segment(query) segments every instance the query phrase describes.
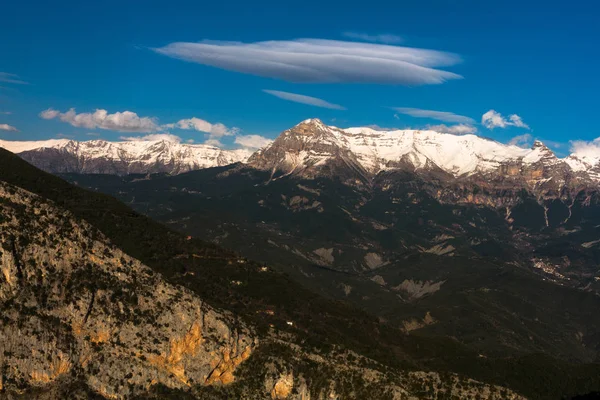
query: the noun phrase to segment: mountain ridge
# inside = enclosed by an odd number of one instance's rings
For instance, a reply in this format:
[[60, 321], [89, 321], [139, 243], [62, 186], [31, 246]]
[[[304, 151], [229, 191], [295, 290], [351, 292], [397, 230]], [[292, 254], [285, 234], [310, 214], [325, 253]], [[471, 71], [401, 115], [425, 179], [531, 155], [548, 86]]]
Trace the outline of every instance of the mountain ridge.
[[194, 170], [242, 162], [259, 169], [277, 171], [283, 174], [308, 173], [329, 164], [337, 174], [342, 172], [344, 166], [350, 168], [350, 175], [360, 180], [368, 180], [379, 172], [397, 169], [422, 170], [435, 170], [456, 178], [472, 176], [477, 174], [506, 175], [537, 166], [548, 169], [557, 168], [586, 183], [596, 185], [600, 180], [600, 155], [577, 151], [561, 159], [540, 141], [536, 140], [531, 148], [527, 149], [471, 134], [457, 135], [429, 130], [410, 129], [381, 131], [366, 127], [340, 128], [324, 124], [321, 120], [314, 118], [305, 120], [281, 133], [272, 143], [254, 152], [248, 149], [225, 150], [213, 146], [164, 141], [136, 141], [114, 142], [102, 140], [80, 141], [57, 139], [36, 142], [0, 141], [0, 146], [19, 155], [27, 161], [50, 173], [95, 173], [124, 175], [134, 173], [163, 173], [174, 175]]
[[0, 141], [0, 146], [14, 153], [34, 165], [48, 172], [55, 173], [97, 173], [123, 175], [134, 173], [159, 173], [176, 174], [204, 168], [227, 165], [246, 160], [250, 156], [251, 152], [245, 149], [225, 150], [212, 146], [201, 144], [188, 144], [164, 140], [146, 141], [131, 141], [113, 142], [102, 140], [79, 141], [64, 139], [53, 139], [44, 141], [21, 142]]
[[[577, 159], [575, 154], [563, 159], [558, 157], [540, 141], [536, 140], [530, 149], [505, 144], [471, 134], [457, 135], [429, 130], [399, 130], [381, 131], [366, 127], [341, 129], [323, 124], [319, 119], [309, 119], [284, 132], [272, 143], [254, 153], [246, 164], [260, 169], [277, 168], [284, 170], [295, 161], [301, 161], [302, 166], [296, 162], [294, 170], [323, 165], [327, 158], [332, 158], [335, 154], [326, 154], [324, 145], [352, 154], [363, 169], [372, 177], [382, 171], [398, 169], [421, 170], [438, 170], [457, 178], [475, 175], [500, 173], [508, 167], [526, 168], [537, 164], [549, 167], [565, 164], [574, 175], [580, 174], [582, 178], [593, 180], [584, 167], [572, 160]], [[320, 137], [327, 136], [328, 140], [315, 143], [309, 140], [305, 142], [305, 147], [290, 146], [290, 138], [306, 135], [306, 132], [320, 132]], [[588, 165], [594, 161], [587, 157]], [[580, 166], [574, 169], [571, 165]]]

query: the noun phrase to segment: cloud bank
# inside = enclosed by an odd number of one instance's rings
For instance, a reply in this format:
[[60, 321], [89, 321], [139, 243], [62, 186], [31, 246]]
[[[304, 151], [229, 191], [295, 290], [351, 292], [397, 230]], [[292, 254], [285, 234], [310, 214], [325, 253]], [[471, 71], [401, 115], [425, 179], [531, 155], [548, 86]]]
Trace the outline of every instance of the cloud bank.
[[51, 108], [39, 113], [40, 117], [48, 120], [57, 118], [75, 127], [80, 127], [90, 129], [102, 129], [123, 132], [152, 132], [158, 130], [158, 126], [155, 118], [145, 117], [139, 117], [136, 113], [129, 111], [117, 112], [113, 114], [109, 114], [106, 110], [98, 109], [93, 113], [76, 113], [74, 107], [64, 113]]
[[402, 114], [408, 115], [413, 117], [422, 118], [428, 118], [446, 122], [467, 124], [471, 124], [475, 122], [472, 118], [465, 116], [455, 114], [451, 112], [429, 110], [414, 108], [398, 107], [400, 108], [391, 108], [394, 110]]
[[488, 129], [501, 128], [505, 128], [511, 126], [527, 129], [531, 129], [522, 119], [519, 115], [515, 114], [510, 115], [508, 119], [501, 114], [492, 109], [482, 115], [481, 123]]
[[215, 41], [202, 41], [198, 43], [176, 42], [160, 48], [153, 49], [156, 53], [179, 59], [237, 72], [299, 83], [366, 83], [412, 85], [440, 84], [450, 80], [463, 78], [460, 75], [436, 68], [456, 65], [462, 61], [458, 55], [451, 53], [434, 50], [404, 47], [379, 44], [319, 39], [299, 39], [287, 41], [269, 41], [250, 43]]
[[[272, 140], [256, 135], [240, 135], [241, 129], [234, 127], [230, 128], [221, 123], [211, 123], [200, 118], [194, 117], [187, 119], [182, 119], [174, 123], [159, 125], [157, 117], [139, 117], [136, 113], [129, 111], [117, 112], [110, 115], [106, 110], [98, 109], [92, 113], [77, 113], [74, 108], [64, 113], [50, 107], [39, 114], [41, 118], [48, 120], [58, 119], [75, 127], [90, 129], [102, 129], [121, 132], [128, 132], [147, 133], [146, 135], [136, 136], [121, 136], [120, 139], [126, 141], [165, 141], [177, 143], [184, 142], [181, 137], [166, 131], [172, 129], [199, 131], [204, 134], [205, 144], [222, 147], [221, 139], [226, 136], [235, 136], [234, 143], [247, 148], [261, 148]], [[0, 129], [7, 130], [17, 130], [13, 127], [3, 124]], [[87, 136], [98, 136], [96, 132], [87, 132]], [[187, 139], [186, 143], [194, 143], [195, 139]]]
[[317, 98], [298, 94], [280, 91], [270, 90], [264, 90], [262, 91], [279, 98], [290, 101], [303, 104], [324, 108], [340, 110], [347, 110], [343, 106], [327, 102], [327, 101]]

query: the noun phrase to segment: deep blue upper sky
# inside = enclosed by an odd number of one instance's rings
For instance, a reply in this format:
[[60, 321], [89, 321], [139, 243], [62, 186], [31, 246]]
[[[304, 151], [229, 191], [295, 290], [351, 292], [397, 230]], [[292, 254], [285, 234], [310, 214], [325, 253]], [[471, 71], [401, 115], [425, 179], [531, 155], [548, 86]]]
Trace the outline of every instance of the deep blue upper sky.
[[[558, 152], [567, 152], [569, 139], [596, 139], [600, 60], [600, 6], [591, 1], [530, 1], [432, 0], [354, 3], [306, 0], [301, 2], [269, 1], [252, 2], [244, 1], [121, 1], [73, 1], [10, 1], [1, 6], [3, 17], [0, 26], [0, 122], [19, 131], [0, 130], [0, 139], [17, 140], [51, 138], [60, 134], [90, 140], [89, 132], [110, 140], [133, 135], [117, 126], [87, 126], [68, 117], [40, 118], [40, 112], [50, 108], [64, 113], [74, 107], [77, 113], [90, 113], [104, 108], [109, 114], [131, 110], [141, 117], [154, 117], [157, 127], [193, 117], [242, 129], [236, 135], [260, 135], [273, 138], [281, 131], [306, 118], [315, 117], [338, 126], [424, 127], [428, 125], [453, 125], [452, 121], [411, 116], [391, 109], [397, 107], [442, 111], [472, 118], [478, 133], [507, 143], [512, 137], [529, 133], [533, 137], [562, 144]], [[404, 82], [359, 82], [349, 77], [337, 82], [290, 82], [269, 71], [258, 76], [238, 71], [232, 71], [152, 51], [175, 42], [199, 42], [203, 40], [250, 42], [287, 41], [302, 38], [359, 41], [358, 35], [397, 35], [403, 39], [402, 46], [456, 53], [463, 62], [432, 67], [460, 75], [465, 79], [450, 79], [443, 84], [408, 85]], [[262, 91], [266, 89], [314, 97], [342, 107], [325, 108], [289, 101]], [[492, 109], [503, 115], [508, 124], [491, 130], [480, 124], [482, 115]], [[177, 125], [160, 129], [200, 143], [209, 136], [200, 130], [180, 130]], [[331, 69], [349, 68], [361, 72], [362, 64], [332, 62]], [[531, 129], [511, 125], [508, 117], [516, 113]], [[364, 66], [364, 76], [382, 74], [378, 64]], [[229, 145], [235, 136], [215, 135]], [[143, 136], [153, 129], [140, 128], [134, 135]]]

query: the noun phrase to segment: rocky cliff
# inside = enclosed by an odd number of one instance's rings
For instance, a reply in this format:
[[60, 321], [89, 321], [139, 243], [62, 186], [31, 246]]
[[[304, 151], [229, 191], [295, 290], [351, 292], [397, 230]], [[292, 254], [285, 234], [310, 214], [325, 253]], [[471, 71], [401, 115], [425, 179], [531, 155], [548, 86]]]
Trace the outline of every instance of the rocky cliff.
[[181, 389], [196, 384], [204, 385], [229, 384], [235, 380], [235, 372], [239, 365], [249, 357], [258, 343], [254, 334], [233, 316], [225, 312], [215, 310], [184, 289], [166, 283], [158, 274], [113, 246], [94, 228], [65, 211], [23, 190], [0, 183], [0, 239], [1, 247], [0, 304], [2, 323], [0, 331], [0, 387], [4, 390], [19, 390], [26, 387], [42, 387], [65, 378], [75, 376], [82, 377], [92, 390], [107, 398], [126, 398], [146, 391], [154, 385]]

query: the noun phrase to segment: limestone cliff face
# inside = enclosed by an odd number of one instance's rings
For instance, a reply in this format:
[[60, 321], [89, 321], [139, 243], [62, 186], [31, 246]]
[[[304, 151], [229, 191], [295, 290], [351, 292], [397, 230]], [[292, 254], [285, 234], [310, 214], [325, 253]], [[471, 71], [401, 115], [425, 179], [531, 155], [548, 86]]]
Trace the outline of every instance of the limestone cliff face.
[[415, 192], [423, 191], [442, 203], [464, 205], [469, 204], [500, 209], [512, 208], [523, 203], [525, 199], [530, 199], [542, 206], [546, 203], [556, 200], [568, 205], [573, 203], [582, 193], [587, 195], [598, 192], [600, 186], [586, 176], [572, 171], [566, 163], [559, 159], [548, 149], [540, 144], [538, 161], [525, 164], [521, 161], [501, 163], [497, 169], [465, 176], [455, 177], [430, 170], [422, 170], [407, 174], [400, 170], [389, 171], [378, 175], [374, 180], [374, 187], [383, 191], [404, 190]]
[[50, 203], [20, 189], [0, 183], [0, 333], [0, 391], [18, 390], [28, 387], [45, 386], [66, 377], [77, 377], [84, 380], [91, 390], [107, 398], [121, 399], [145, 392], [156, 384], [182, 389], [195, 385], [226, 385], [235, 381], [237, 367], [249, 358], [257, 344], [252, 332], [230, 314], [213, 309], [185, 289], [168, 284], [149, 268], [112, 246], [97, 230]]

